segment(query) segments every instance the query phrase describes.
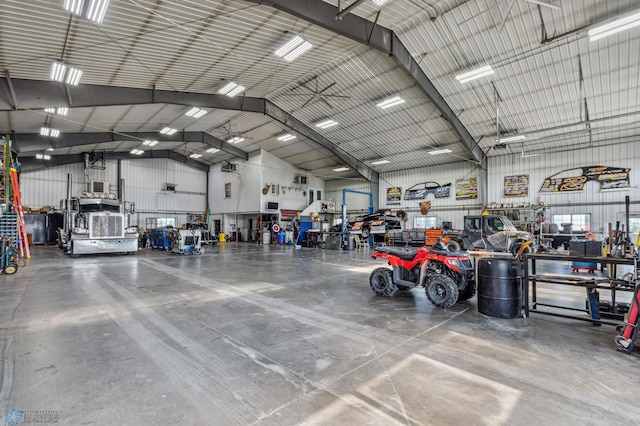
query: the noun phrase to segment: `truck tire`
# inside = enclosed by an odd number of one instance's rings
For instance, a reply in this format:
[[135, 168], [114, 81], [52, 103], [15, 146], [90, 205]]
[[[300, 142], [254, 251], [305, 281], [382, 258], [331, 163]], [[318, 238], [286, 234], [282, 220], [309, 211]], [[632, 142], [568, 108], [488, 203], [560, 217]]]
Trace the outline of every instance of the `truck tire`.
[[367, 225], [366, 227], [363, 227], [361, 231], [361, 238], [366, 239], [368, 239], [370, 235], [370, 229]]
[[452, 307], [458, 301], [459, 293], [456, 284], [450, 277], [442, 274], [434, 274], [430, 280], [425, 284], [425, 292], [428, 299], [436, 306], [446, 308]]
[[393, 282], [392, 275], [392, 271], [388, 268], [382, 267], [376, 269], [371, 273], [370, 278], [370, 286], [374, 293], [379, 296], [386, 297], [391, 297], [396, 293], [398, 289], [397, 285]]
[[457, 241], [453, 239], [446, 243], [447, 250], [453, 252], [461, 251], [462, 248], [460, 243]]

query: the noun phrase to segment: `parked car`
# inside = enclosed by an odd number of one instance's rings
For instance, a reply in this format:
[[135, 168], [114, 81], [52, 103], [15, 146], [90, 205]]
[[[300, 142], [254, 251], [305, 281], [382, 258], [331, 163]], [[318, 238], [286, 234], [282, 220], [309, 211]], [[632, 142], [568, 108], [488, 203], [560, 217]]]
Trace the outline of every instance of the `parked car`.
[[390, 214], [389, 210], [376, 213], [359, 216], [354, 217], [347, 222], [346, 232], [353, 234], [359, 235], [363, 238], [369, 238], [370, 235], [379, 236], [381, 241], [385, 233], [389, 231], [402, 231], [402, 224], [399, 218]]

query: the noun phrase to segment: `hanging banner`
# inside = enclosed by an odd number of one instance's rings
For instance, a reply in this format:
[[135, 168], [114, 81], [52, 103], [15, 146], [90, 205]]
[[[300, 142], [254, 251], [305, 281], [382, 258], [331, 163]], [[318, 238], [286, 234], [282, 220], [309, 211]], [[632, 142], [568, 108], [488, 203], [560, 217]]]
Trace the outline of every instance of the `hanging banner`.
[[504, 176], [504, 197], [524, 197], [528, 196], [529, 180], [529, 175], [515, 175], [511, 176]]
[[477, 177], [472, 177], [470, 178], [460, 179], [456, 179], [455, 182], [456, 200], [467, 199], [474, 199], [478, 198], [478, 194]]
[[433, 194], [437, 198], [448, 198], [450, 194], [451, 183], [446, 184], [442, 185], [436, 182], [426, 182], [417, 184], [406, 190], [404, 198], [406, 200], [416, 200], [425, 199], [429, 194]]
[[391, 187], [387, 188], [387, 204], [399, 204], [401, 203], [402, 195], [402, 188], [400, 187]]
[[[629, 173], [630, 169], [601, 166], [591, 166], [572, 169], [563, 170], [545, 179], [540, 189], [539, 193], [556, 193], [582, 191], [585, 185], [588, 181], [596, 181], [600, 183], [600, 190], [624, 189], [630, 188], [629, 177]], [[563, 173], [575, 170], [582, 173], [581, 175], [559, 178], [554, 177]]]

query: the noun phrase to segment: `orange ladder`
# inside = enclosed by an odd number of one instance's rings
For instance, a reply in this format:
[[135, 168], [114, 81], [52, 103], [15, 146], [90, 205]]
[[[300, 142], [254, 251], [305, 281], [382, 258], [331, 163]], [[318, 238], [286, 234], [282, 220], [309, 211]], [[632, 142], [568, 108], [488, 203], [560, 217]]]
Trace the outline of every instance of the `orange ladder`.
[[30, 252], [29, 245], [21, 199], [21, 195], [18, 180], [17, 169], [13, 167], [9, 168], [13, 197], [14, 211], [18, 213], [18, 235], [20, 251], [21, 256], [25, 256], [26, 258], [30, 258]]

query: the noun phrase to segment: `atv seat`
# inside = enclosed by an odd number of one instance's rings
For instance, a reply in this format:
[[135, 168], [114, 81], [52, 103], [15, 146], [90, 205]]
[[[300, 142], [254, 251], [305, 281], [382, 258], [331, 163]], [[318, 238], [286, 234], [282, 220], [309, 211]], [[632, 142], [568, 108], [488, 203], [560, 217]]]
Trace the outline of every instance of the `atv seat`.
[[384, 246], [386, 247], [379, 247], [375, 248], [375, 251], [386, 253], [390, 255], [396, 256], [403, 260], [413, 260], [417, 253], [417, 249], [412, 249], [400, 248], [390, 247]]

